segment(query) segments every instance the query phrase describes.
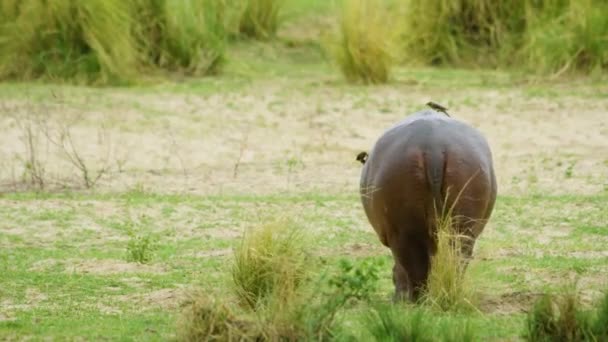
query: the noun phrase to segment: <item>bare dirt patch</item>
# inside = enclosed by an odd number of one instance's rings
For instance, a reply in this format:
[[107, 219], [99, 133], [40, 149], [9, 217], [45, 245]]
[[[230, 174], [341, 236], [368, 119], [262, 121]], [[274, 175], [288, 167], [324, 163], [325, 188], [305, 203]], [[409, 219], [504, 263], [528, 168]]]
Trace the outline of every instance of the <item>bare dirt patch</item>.
[[184, 293], [183, 289], [167, 288], [144, 293], [139, 293], [131, 295], [114, 296], [113, 299], [122, 302], [134, 303], [138, 308], [145, 309], [161, 308], [162, 309], [173, 310], [179, 307], [179, 305], [184, 297]]
[[511, 292], [498, 295], [482, 296], [479, 300], [478, 309], [487, 314], [508, 315], [518, 313], [525, 313], [529, 311], [537, 300], [542, 297], [543, 293], [521, 292]]
[[164, 267], [160, 265], [150, 265], [134, 263], [129, 263], [121, 260], [105, 259], [93, 259], [89, 260], [70, 260], [65, 263], [65, 272], [70, 273], [84, 273], [100, 275], [105, 275], [127, 273], [163, 273], [166, 271]]
[[197, 258], [206, 258], [215, 257], [228, 256], [233, 254], [233, 250], [231, 249], [218, 249], [216, 250], [211, 250], [195, 252], [193, 256]]
[[[157, 192], [208, 194], [237, 193], [275, 193], [279, 191], [353, 191], [358, 181], [360, 166], [354, 159], [357, 152], [369, 149], [383, 131], [412, 112], [422, 109], [429, 98], [448, 99], [452, 115], [477, 127], [487, 136], [493, 151], [501, 193], [520, 193], [532, 190], [548, 193], [595, 193], [603, 190], [608, 166], [603, 150], [608, 144], [608, 124], [604, 121], [608, 100], [601, 97], [590, 100], [571, 95], [573, 88], [559, 88], [555, 97], [530, 96], [525, 89], [454, 89], [432, 90], [399, 84], [356, 91], [325, 86], [294, 90], [279, 82], [256, 84], [239, 91], [203, 96], [184, 94], [106, 93], [103, 105], [93, 103], [90, 115], [107, 117], [107, 128], [113, 138], [114, 166], [98, 187], [113, 191], [144, 186], [146, 190]], [[5, 133], [0, 139], [0, 156], [14, 164], [0, 171], [0, 179], [11, 181], [11, 175], [23, 173], [22, 166], [15, 157], [23, 153], [17, 130], [10, 118], [0, 119], [0, 127]], [[99, 125], [85, 121], [74, 126], [75, 142], [86, 155], [95, 156], [102, 152], [98, 145], [86, 142], [95, 135]], [[45, 157], [48, 175], [66, 174], [66, 165], [60, 154], [50, 151]], [[62, 119], [60, 108], [49, 106], [53, 118]], [[72, 101], [67, 107], [89, 114], [83, 107]], [[125, 115], [137, 123], [125, 127]], [[126, 158], [122, 167], [118, 167], [119, 155]], [[576, 86], [578, 92], [589, 86]]]

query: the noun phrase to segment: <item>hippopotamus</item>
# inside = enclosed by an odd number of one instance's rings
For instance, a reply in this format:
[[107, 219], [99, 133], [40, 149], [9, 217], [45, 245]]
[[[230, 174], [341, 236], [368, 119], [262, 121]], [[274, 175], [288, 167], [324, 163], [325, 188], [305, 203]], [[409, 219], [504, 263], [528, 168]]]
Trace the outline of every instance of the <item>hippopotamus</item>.
[[382, 244], [390, 249], [394, 259], [393, 280], [395, 287], [395, 299], [418, 300], [425, 288], [431, 267], [431, 259], [437, 251], [436, 235], [438, 218], [442, 214], [450, 215], [455, 233], [463, 237], [460, 251], [465, 267], [471, 257], [476, 239], [482, 232], [492, 212], [495, 203], [497, 187], [491, 151], [485, 138], [477, 129], [436, 110], [424, 110], [413, 114], [386, 131], [377, 141], [369, 154], [362, 152], [357, 157], [363, 164], [360, 185], [361, 199], [366, 216]]

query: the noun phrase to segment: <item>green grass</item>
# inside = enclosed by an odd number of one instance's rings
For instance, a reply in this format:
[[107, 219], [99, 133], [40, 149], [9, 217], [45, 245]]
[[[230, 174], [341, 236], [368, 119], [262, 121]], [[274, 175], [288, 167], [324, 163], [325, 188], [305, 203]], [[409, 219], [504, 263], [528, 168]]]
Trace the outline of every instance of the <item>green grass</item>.
[[[111, 221], [95, 219], [104, 235], [123, 238], [116, 242], [73, 233], [56, 237], [54, 243], [36, 243], [27, 237], [17, 238], [5, 233], [0, 234], [0, 244], [7, 247], [0, 252], [0, 260], [4, 260], [0, 284], [2, 300], [10, 300], [10, 320], [0, 323], [0, 335], [17, 337], [40, 336], [99, 338], [111, 338], [122, 333], [137, 339], [153, 338], [164, 339], [174, 335], [173, 321], [178, 318], [176, 310], [160, 311], [149, 301], [137, 306], [137, 295], [174, 287], [178, 284], [195, 284], [222, 298], [229, 298], [225, 290], [230, 288], [231, 278], [225, 265], [231, 258], [230, 254], [195, 256], [201, 252], [230, 249], [239, 245], [237, 239], [207, 239], [204, 235], [186, 236], [175, 235], [165, 228], [175, 226], [174, 221], [180, 222], [185, 209], [192, 208], [205, 217], [210, 228], [201, 228], [201, 235], [207, 230], [228, 229], [244, 217], [255, 215], [251, 203], [274, 209], [267, 213], [298, 212], [315, 242], [310, 251], [335, 250], [322, 259], [331, 267], [339, 254], [335, 248], [353, 242], [377, 244], [376, 237], [368, 228], [358, 234], [350, 229], [337, 230], [332, 208], [348, 208], [358, 213], [357, 196], [347, 194], [327, 196], [317, 194], [248, 196], [186, 196], [134, 193], [100, 195], [76, 193], [59, 194], [9, 194], [2, 197], [5, 209], [0, 212], [4, 226], [14, 222], [33, 227], [39, 224], [55, 224], [64, 220], [64, 215], [36, 215], [19, 209], [34, 203], [54, 203], [61, 208], [75, 207], [77, 215], [71, 217], [69, 227], [77, 227], [84, 217], [96, 218], [99, 214], [79, 203], [110, 204], [129, 209], [133, 215], [158, 211], [149, 225], [150, 231], [159, 234], [159, 249], [149, 264], [153, 267], [163, 267], [164, 272], [142, 269], [138, 271], [128, 270], [108, 275], [87, 274], [78, 269], [71, 271], [78, 262], [96, 259], [122, 261], [129, 232]], [[555, 289], [561, 284], [560, 269], [568, 270], [570, 265], [578, 265], [580, 276], [593, 278], [599, 272], [606, 272], [605, 263], [597, 259], [584, 259], [567, 256], [548, 258], [532, 254], [515, 258], [492, 261], [474, 260], [469, 269], [470, 276], [478, 295], [494, 296], [509, 292], [516, 278], [498, 276], [505, 273], [504, 267], [521, 265], [523, 269], [514, 269], [507, 273], [523, 277], [533, 273], [542, 276], [557, 272], [544, 281], [553, 282]], [[496, 214], [489, 229], [478, 242], [481, 255], [488, 251], [522, 241], [515, 230], [500, 228], [512, 222], [507, 214], [521, 204], [555, 208], [544, 216], [547, 222], [560, 219], [559, 211], [571, 204], [604, 203], [606, 196], [557, 196], [499, 197]], [[519, 313], [495, 315], [491, 309], [482, 320], [474, 313], [457, 315], [470, 319], [473, 325], [483, 323], [478, 330], [480, 338], [518, 336], [523, 330], [523, 316]], [[388, 252], [379, 258], [382, 262], [376, 295], [386, 298], [391, 290], [389, 269], [390, 259]], [[364, 303], [346, 307], [337, 322], [354, 322], [367, 307]], [[517, 291], [535, 293], [544, 291], [546, 284], [527, 281], [516, 286]], [[586, 211], [585, 219], [592, 222], [602, 219], [602, 211]], [[101, 304], [114, 310], [121, 310], [122, 316], [100, 312], [97, 308]], [[572, 249], [577, 246], [577, 240], [564, 239], [559, 246]], [[550, 246], [538, 244], [530, 247], [533, 251], [550, 252]], [[601, 251], [604, 245], [603, 240], [592, 240], [591, 248]], [[47, 296], [37, 303], [33, 290]], [[344, 226], [366, 225], [358, 219]], [[163, 214], [168, 206], [175, 211], [170, 215]], [[61, 328], [71, 325], [80, 327], [69, 331]], [[43, 324], [33, 324], [32, 317], [42, 320]], [[58, 261], [45, 266], [44, 260]], [[210, 207], [217, 213], [209, 217]], [[375, 260], [363, 255], [360, 260]], [[65, 247], [56, 248], [56, 241]], [[537, 222], [527, 228], [534, 230]], [[109, 329], [116, 324], [117, 330]], [[176, 298], [168, 301], [178, 303]]]

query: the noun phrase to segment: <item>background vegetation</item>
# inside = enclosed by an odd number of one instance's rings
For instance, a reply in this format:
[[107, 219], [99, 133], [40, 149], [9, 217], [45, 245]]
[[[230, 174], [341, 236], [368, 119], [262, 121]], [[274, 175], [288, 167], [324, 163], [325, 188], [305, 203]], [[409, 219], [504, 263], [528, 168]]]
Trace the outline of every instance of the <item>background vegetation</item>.
[[[445, 65], [481, 68], [509, 68], [538, 74], [559, 76], [567, 72], [598, 73], [608, 68], [608, 20], [605, 15], [608, 5], [602, 0], [519, 0], [499, 3], [489, 0], [396, 0], [390, 1], [364, 0], [342, 0], [343, 5], [326, 6], [329, 13], [317, 13], [337, 22], [335, 33], [326, 32], [312, 37], [313, 41], [326, 45], [334, 62], [350, 82], [383, 83], [389, 81], [393, 59], [404, 64]], [[235, 38], [273, 39], [280, 28], [285, 0], [191, 0], [176, 2], [163, 0], [111, 1], [94, 0], [85, 3], [69, 0], [48, 2], [40, 0], [6, 0], [0, 9], [0, 79], [58, 79], [101, 84], [133, 81], [160, 70], [198, 76], [218, 73], [226, 56], [226, 44]]]

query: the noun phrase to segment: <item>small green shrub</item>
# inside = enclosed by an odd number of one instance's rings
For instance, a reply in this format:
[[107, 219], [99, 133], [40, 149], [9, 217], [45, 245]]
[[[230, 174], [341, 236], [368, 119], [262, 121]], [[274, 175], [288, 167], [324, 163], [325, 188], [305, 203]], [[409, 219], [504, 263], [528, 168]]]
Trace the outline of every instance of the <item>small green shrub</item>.
[[388, 25], [391, 21], [387, 19], [386, 9], [381, 1], [375, 0], [345, 0], [343, 8], [338, 35], [327, 43], [327, 49], [344, 76], [350, 82], [360, 82], [368, 84], [385, 83], [389, 81], [393, 60], [391, 49], [393, 40], [393, 29]]
[[259, 39], [267, 39], [275, 36], [279, 26], [279, 15], [285, 1], [283, 0], [241, 0], [242, 4], [239, 26], [239, 31], [243, 36]]
[[135, 262], [143, 264], [150, 262], [152, 259], [154, 250], [156, 249], [156, 245], [152, 237], [148, 234], [137, 234], [133, 232], [129, 232], [130, 238], [127, 245], [127, 262]]
[[290, 300], [296, 290], [306, 276], [310, 265], [307, 259], [306, 243], [297, 226], [294, 222], [287, 220], [276, 220], [246, 232], [241, 244], [235, 249], [235, 259], [232, 271], [232, 279], [241, 304], [255, 310], [262, 304], [267, 304], [270, 297], [281, 305]]

